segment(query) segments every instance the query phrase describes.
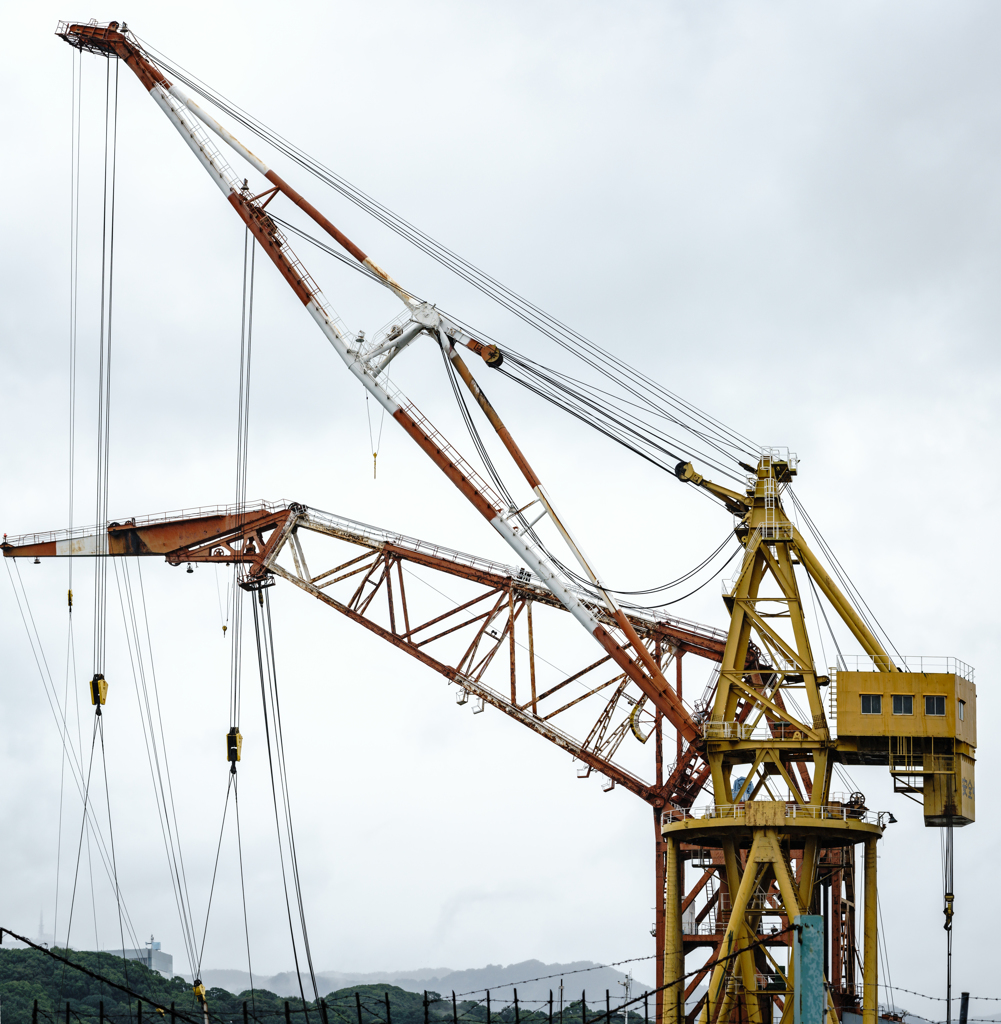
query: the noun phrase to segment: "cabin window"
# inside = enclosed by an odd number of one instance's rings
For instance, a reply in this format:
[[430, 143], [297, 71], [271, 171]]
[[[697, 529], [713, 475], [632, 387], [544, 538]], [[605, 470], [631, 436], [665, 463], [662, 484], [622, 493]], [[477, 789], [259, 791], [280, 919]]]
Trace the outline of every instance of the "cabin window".
[[925, 695], [925, 714], [931, 716], [945, 716], [945, 696], [941, 695]]
[[913, 696], [904, 694], [896, 694], [892, 696], [892, 710], [894, 715], [913, 715]]
[[881, 695], [877, 694], [861, 694], [861, 713], [865, 715], [876, 715], [881, 714]]
[[960, 721], [965, 720], [965, 701], [961, 700], [957, 700], [958, 708], [958, 717]]

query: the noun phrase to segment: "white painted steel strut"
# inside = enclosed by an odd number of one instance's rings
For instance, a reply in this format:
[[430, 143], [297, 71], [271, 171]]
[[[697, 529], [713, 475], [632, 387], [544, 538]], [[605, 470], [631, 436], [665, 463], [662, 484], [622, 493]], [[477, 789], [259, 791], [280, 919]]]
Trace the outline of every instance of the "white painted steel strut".
[[[253, 197], [190, 113], [246, 160], [278, 190], [294, 202], [402, 300], [415, 324], [480, 352], [484, 347], [459, 327], [443, 318], [433, 307], [414, 298], [248, 148], [152, 65], [134, 42], [111, 25], [61, 25], [58, 34], [75, 46], [123, 59], [136, 74], [307, 309], [339, 357], [372, 396], [390, 413], [527, 565], [567, 611], [571, 613], [691, 743], [701, 732], [614, 600], [604, 587], [540, 483], [501, 423], [498, 430], [530, 486], [593, 585], [599, 590], [623, 633], [623, 644], [600, 623], [584, 601], [569, 589], [547, 557], [511, 523], [517, 516], [399, 390], [379, 382], [358, 348], [353, 348], [338, 318], [259, 200], [267, 193]], [[484, 408], [496, 429], [500, 422], [450, 344], [446, 349]], [[638, 657], [629, 655], [630, 645]]]

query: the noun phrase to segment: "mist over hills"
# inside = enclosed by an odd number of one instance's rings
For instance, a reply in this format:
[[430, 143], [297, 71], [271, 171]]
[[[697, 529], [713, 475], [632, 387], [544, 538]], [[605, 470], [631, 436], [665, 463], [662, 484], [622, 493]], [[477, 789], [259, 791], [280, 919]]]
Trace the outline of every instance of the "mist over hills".
[[[446, 997], [449, 993], [483, 995], [483, 990], [490, 989], [492, 999], [500, 1003], [513, 1000], [513, 989], [517, 986], [519, 1002], [548, 1001], [550, 989], [558, 1005], [561, 980], [564, 988], [564, 1003], [579, 1000], [582, 992], [586, 992], [588, 1001], [604, 1004], [607, 989], [613, 1005], [618, 1005], [625, 997], [627, 974], [614, 968], [601, 966], [589, 961], [547, 964], [534, 959], [504, 966], [489, 964], [484, 967], [459, 970], [444, 968], [423, 968], [410, 970], [363, 973], [328, 971], [316, 973], [317, 986], [321, 997], [338, 990], [363, 985], [392, 984], [410, 992], [435, 991]], [[250, 989], [250, 976], [246, 970], [207, 969], [202, 971], [202, 981], [209, 987], [219, 987], [235, 994]], [[284, 972], [270, 977], [254, 976], [254, 988], [265, 989], [282, 996], [298, 996], [301, 992], [294, 972]], [[633, 979], [630, 984], [631, 998], [641, 995], [651, 987]], [[302, 975], [302, 988], [310, 999], [312, 986], [308, 975]]]

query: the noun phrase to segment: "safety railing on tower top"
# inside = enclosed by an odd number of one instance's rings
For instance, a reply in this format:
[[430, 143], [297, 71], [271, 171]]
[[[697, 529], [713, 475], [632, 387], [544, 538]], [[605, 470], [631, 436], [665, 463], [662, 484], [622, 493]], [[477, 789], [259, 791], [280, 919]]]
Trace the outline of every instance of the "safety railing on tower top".
[[880, 655], [874, 656], [863, 654], [842, 656], [840, 669], [844, 671], [871, 672], [880, 671], [896, 671], [898, 668], [908, 672], [956, 675], [970, 682], [974, 682], [974, 668], [957, 658], [946, 656], [910, 655]]
[[[859, 822], [883, 827], [889, 821], [889, 812], [870, 810], [838, 803], [823, 805], [805, 805], [787, 801], [784, 806], [784, 818], [792, 820], [820, 820]], [[673, 808], [663, 811], [662, 818], [665, 823], [686, 820], [740, 820], [747, 817], [747, 809], [753, 802], [743, 802], [735, 804], [715, 805], [687, 810]]]

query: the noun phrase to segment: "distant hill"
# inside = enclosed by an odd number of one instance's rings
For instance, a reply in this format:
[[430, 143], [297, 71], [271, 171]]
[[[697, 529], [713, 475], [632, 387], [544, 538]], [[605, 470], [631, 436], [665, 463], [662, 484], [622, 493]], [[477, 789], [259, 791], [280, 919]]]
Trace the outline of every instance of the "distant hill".
[[[393, 985], [410, 992], [435, 991], [448, 998], [452, 992], [483, 998], [486, 989], [490, 989], [492, 1002], [499, 1006], [513, 1000], [513, 991], [516, 986], [520, 1003], [547, 1001], [551, 988], [558, 1004], [561, 979], [564, 987], [564, 1004], [579, 1000], [586, 991], [588, 1004], [604, 1007], [606, 989], [613, 1006], [619, 1005], [624, 997], [626, 974], [613, 968], [600, 966], [590, 961], [547, 964], [535, 959], [505, 966], [493, 965], [472, 969], [424, 968], [415, 970], [365, 973], [322, 972], [317, 974], [317, 985], [321, 995], [356, 986]], [[202, 981], [235, 992], [249, 988], [249, 974], [244, 970], [204, 970]], [[255, 984], [280, 995], [291, 996], [300, 994], [294, 971], [267, 977], [255, 977]], [[633, 979], [631, 991], [633, 997], [641, 995], [650, 988]], [[303, 989], [309, 994], [312, 986], [307, 974], [302, 977]]]

